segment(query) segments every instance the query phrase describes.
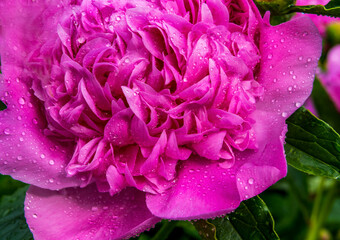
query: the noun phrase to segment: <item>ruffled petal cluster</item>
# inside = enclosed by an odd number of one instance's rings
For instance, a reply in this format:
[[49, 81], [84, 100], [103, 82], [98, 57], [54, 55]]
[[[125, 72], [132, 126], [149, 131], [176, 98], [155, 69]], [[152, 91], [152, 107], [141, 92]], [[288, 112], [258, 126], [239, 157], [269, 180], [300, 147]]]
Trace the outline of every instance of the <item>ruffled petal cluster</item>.
[[284, 137], [286, 130], [285, 119], [304, 103], [311, 91], [316, 65], [321, 52], [321, 41], [318, 31], [308, 18], [297, 18], [289, 22], [273, 27], [269, 25], [269, 14], [263, 19], [252, 1], [244, 0], [239, 1], [203, 0], [178, 1], [162, 0], [153, 1], [139, 0], [128, 1], [70, 0], [61, 1], [47, 0], [25, 1], [18, 0], [0, 2], [2, 76], [0, 86], [1, 99], [9, 107], [0, 113], [0, 172], [33, 185], [28, 191], [25, 205], [26, 219], [36, 239], [55, 239], [61, 236], [65, 239], [117, 239], [132, 236], [150, 227], [162, 218], [171, 219], [190, 219], [215, 217], [233, 211], [242, 201], [258, 194], [284, 176], [287, 170], [283, 147]]

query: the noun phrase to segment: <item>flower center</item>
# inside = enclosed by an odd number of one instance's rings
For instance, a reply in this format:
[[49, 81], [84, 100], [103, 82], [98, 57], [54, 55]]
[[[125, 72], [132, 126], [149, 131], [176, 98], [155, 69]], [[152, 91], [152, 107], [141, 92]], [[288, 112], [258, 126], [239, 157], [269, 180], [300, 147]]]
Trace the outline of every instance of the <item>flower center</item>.
[[[172, 181], [176, 180], [176, 168], [182, 160], [186, 160], [193, 154], [197, 154], [209, 160], [219, 163], [222, 168], [230, 168], [235, 160], [235, 151], [256, 150], [256, 140], [253, 129], [254, 120], [250, 117], [255, 108], [256, 100], [262, 96], [264, 90], [255, 78], [260, 58], [254, 34], [248, 25], [242, 10], [245, 6], [236, 6], [234, 3], [219, 10], [222, 16], [213, 17], [216, 6], [204, 2], [199, 6], [186, 6], [188, 13], [183, 13], [169, 2], [163, 6], [156, 6], [149, 2], [146, 6], [123, 5], [119, 6], [103, 6], [99, 4], [90, 6], [77, 6], [72, 13], [67, 13], [64, 21], [59, 24], [57, 29], [58, 37], [56, 41], [45, 43], [31, 61], [34, 74], [33, 87], [35, 94], [44, 104], [46, 117], [48, 123], [45, 133], [65, 141], [77, 142], [74, 153], [67, 168], [69, 175], [78, 174], [84, 178], [84, 184], [95, 181], [99, 189], [114, 194], [126, 186], [134, 186], [141, 190], [153, 193], [162, 192], [170, 186]], [[228, 21], [230, 11], [240, 11]], [[45, 65], [37, 67], [37, 62]]]

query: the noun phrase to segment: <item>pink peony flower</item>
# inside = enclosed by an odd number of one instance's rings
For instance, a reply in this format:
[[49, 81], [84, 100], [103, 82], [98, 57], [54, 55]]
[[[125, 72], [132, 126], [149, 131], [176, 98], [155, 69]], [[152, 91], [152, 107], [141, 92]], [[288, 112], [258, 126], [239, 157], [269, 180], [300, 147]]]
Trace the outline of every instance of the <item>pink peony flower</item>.
[[340, 112], [340, 45], [337, 45], [331, 49], [328, 53], [327, 58], [327, 71], [322, 73], [318, 75], [322, 83], [325, 87], [330, 96], [334, 103], [338, 111]]
[[[327, 27], [328, 26], [333, 23], [340, 23], [340, 19], [338, 18], [326, 16], [319, 15], [313, 14], [309, 14], [297, 13], [296, 16], [298, 16], [305, 15], [310, 17], [319, 30], [321, 34], [324, 37], [326, 35], [326, 31]], [[307, 5], [325, 5], [331, 0], [297, 0], [296, 3], [296, 5], [302, 6]]]
[[61, 1], [45, 0], [26, 1], [22, 0], [0, 2], [2, 77], [0, 95], [9, 108], [0, 113], [0, 172], [32, 185], [28, 190], [25, 205], [26, 219], [36, 239], [117, 239], [132, 236], [152, 226], [162, 218], [185, 220], [216, 217], [234, 210], [241, 201], [255, 196], [287, 174], [283, 143], [286, 130], [285, 119], [301, 106], [311, 91], [314, 73], [321, 50], [321, 41], [318, 31], [309, 19], [302, 17], [274, 27], [269, 25], [269, 14], [263, 19], [251, 0], [228, 1], [212, 0], [200, 1], [134, 0], [130, 1], [76, 0]]

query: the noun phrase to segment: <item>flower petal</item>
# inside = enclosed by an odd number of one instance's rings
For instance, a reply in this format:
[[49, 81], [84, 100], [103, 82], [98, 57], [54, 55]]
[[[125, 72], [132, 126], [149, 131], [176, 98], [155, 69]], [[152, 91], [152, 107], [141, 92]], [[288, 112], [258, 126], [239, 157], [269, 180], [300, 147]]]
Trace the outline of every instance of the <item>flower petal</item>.
[[159, 195], [147, 194], [146, 199], [147, 206], [154, 215], [163, 218], [179, 220], [209, 218], [218, 216], [234, 210], [239, 205], [240, 200], [235, 178], [235, 169], [224, 169], [220, 167], [218, 163], [210, 163], [212, 162], [196, 155], [191, 155], [191, 157], [183, 163], [178, 171], [178, 179], [175, 185], [163, 194]]
[[145, 205], [145, 194], [132, 188], [128, 188], [117, 194], [112, 197], [107, 193], [99, 193], [94, 185], [81, 189], [76, 189], [70, 188], [59, 191], [54, 191], [46, 190], [31, 186], [27, 192], [25, 204], [25, 215], [29, 226], [36, 240], [42, 239], [46, 240], [65, 239], [65, 240], [84, 239], [102, 240], [103, 239], [119, 239], [131, 237], [151, 227], [161, 220], [152, 215]]
[[259, 101], [257, 105], [257, 109], [266, 109], [266, 111], [275, 111], [284, 118], [289, 117], [296, 109], [302, 105], [310, 94], [312, 89], [314, 74], [317, 66], [318, 60], [321, 55], [321, 47], [322, 41], [317, 29], [308, 17], [300, 17], [273, 27], [267, 26], [263, 26], [263, 31], [261, 37], [261, 50], [262, 58], [260, 71], [258, 79], [259, 83], [265, 88], [265, 93], [263, 97], [263, 102]]
[[67, 177], [64, 169], [71, 158], [74, 147], [72, 144], [64, 144], [56, 140], [55, 137], [49, 137], [44, 134], [44, 130], [46, 126], [46, 121], [42, 114], [41, 106], [35, 97], [31, 95], [29, 90], [25, 83], [21, 79], [22, 73], [20, 69], [13, 67], [4, 69], [4, 79], [0, 84], [0, 96], [4, 96], [3, 99], [7, 106], [6, 110], [0, 112], [0, 173], [9, 175], [18, 180], [44, 188], [53, 190], [73, 186], [78, 186], [80, 183], [80, 179]]

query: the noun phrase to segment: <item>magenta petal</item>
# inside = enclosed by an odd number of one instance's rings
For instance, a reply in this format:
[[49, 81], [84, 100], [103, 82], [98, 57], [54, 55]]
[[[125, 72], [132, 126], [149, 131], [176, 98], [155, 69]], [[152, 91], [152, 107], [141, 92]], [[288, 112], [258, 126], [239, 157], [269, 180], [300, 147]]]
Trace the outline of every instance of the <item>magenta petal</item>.
[[25, 207], [25, 214], [27, 222], [34, 236], [34, 240], [48, 240], [63, 239], [67, 240], [82, 239], [91, 239], [95, 240], [112, 239], [119, 239], [131, 237], [151, 227], [161, 220], [152, 215], [145, 205], [145, 194], [141, 192], [131, 188], [126, 189], [112, 197], [107, 193], [99, 193], [94, 186], [92, 185], [82, 189], [74, 189], [70, 188], [59, 191], [54, 191], [46, 190], [31, 186], [26, 194]]
[[[274, 27], [268, 26], [263, 26], [263, 33], [261, 36], [261, 51], [263, 58], [261, 62], [261, 68], [258, 80], [261, 85], [265, 88], [264, 100], [257, 103], [257, 108], [275, 111], [284, 118], [288, 117], [298, 108], [302, 105], [310, 94], [312, 89], [314, 74], [321, 52], [321, 45], [322, 43], [320, 35], [316, 27], [308, 17], [300, 17]], [[274, 43], [269, 44], [273, 39]]]
[[147, 206], [154, 215], [163, 218], [180, 220], [191, 219], [198, 219], [215, 217], [226, 213], [236, 209], [240, 202], [234, 171], [233, 169], [226, 170], [211, 162], [197, 156], [192, 155], [188, 160], [183, 163], [182, 167], [178, 171], [178, 180], [174, 186], [163, 194], [159, 195], [147, 194], [146, 199]]
[[327, 72], [325, 73], [320, 73], [319, 77], [336, 106], [338, 111], [340, 112], [340, 45], [337, 45], [330, 50], [327, 57]]
[[44, 188], [51, 189], [60, 189], [65, 187], [76, 186], [80, 183], [80, 179], [67, 177], [64, 169], [71, 158], [74, 147], [71, 145], [62, 145], [56, 141], [52, 137], [48, 137], [44, 134], [43, 130], [46, 124], [42, 117], [35, 98], [29, 95], [29, 91], [26, 86], [21, 80], [20, 70], [12, 66], [11, 72], [7, 68], [5, 80], [0, 85], [0, 95], [5, 97], [5, 102], [9, 108], [0, 112], [0, 173], [9, 175], [18, 180]]

